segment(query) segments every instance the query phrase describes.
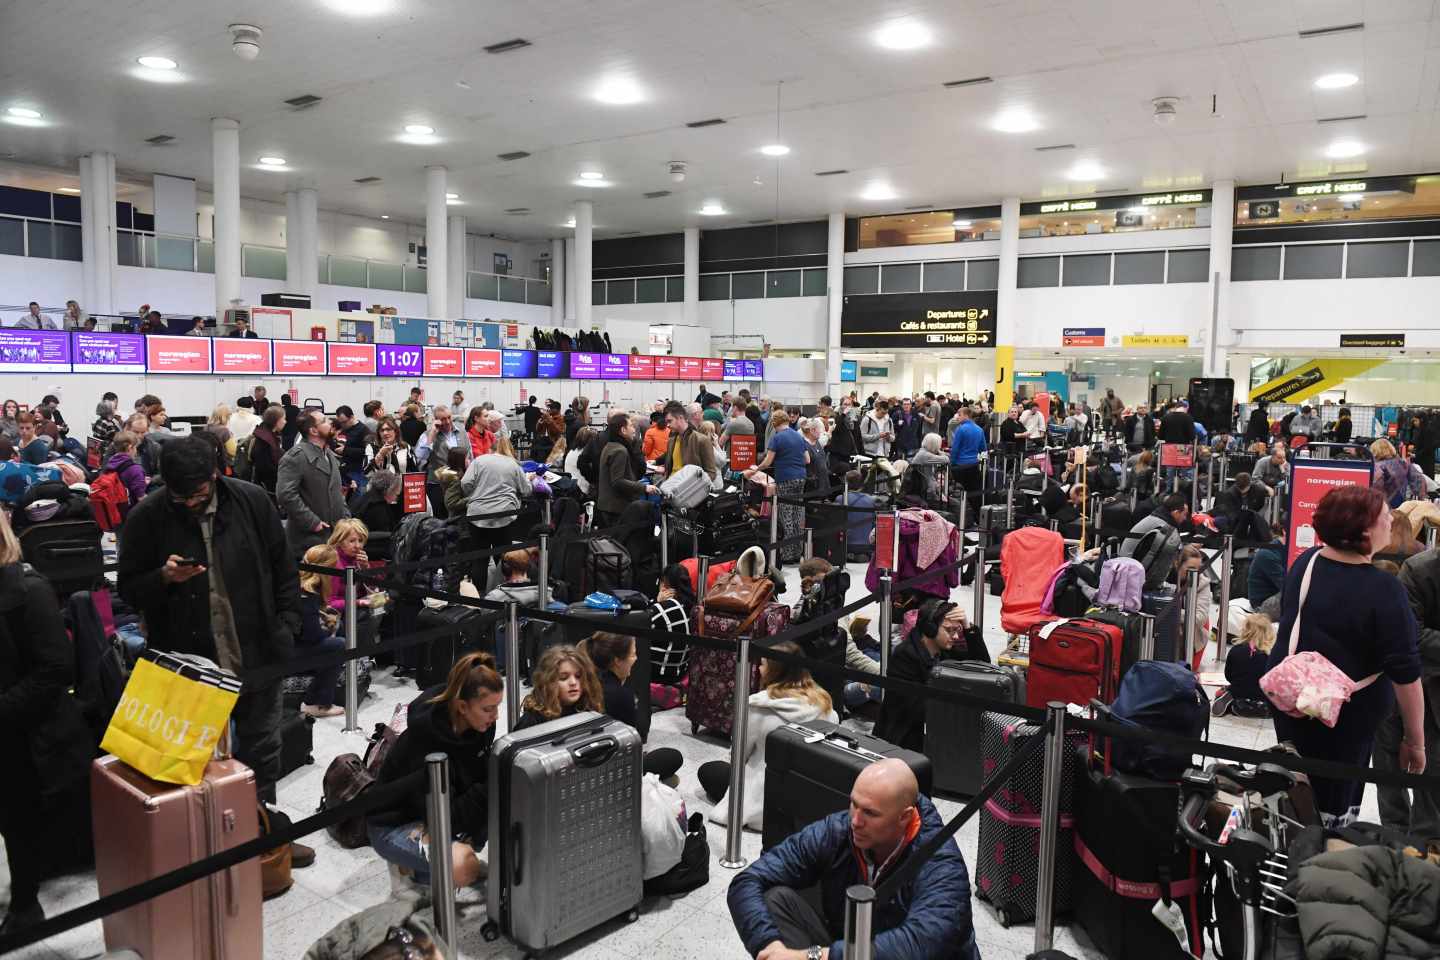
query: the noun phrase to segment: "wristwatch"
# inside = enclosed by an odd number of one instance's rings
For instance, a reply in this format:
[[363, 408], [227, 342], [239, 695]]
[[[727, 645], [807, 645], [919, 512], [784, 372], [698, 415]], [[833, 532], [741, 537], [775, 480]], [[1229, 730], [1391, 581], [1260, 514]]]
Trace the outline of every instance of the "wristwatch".
[[807, 960], [821, 960], [822, 952], [822, 947], [818, 945], [813, 945], [808, 948], [806, 955]]

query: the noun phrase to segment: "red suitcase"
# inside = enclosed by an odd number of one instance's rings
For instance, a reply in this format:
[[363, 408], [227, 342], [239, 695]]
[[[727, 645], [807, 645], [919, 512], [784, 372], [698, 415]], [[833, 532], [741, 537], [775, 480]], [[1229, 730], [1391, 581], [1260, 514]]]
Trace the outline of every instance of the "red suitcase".
[[1120, 627], [1085, 618], [1075, 618], [1032, 627], [1029, 636], [1029, 664], [1027, 674], [1027, 705], [1042, 708], [1049, 702], [1056, 701], [1084, 705], [1097, 698], [1107, 704], [1113, 701], [1118, 691], [1123, 643], [1123, 632]]
[[[202, 783], [191, 788], [151, 780], [111, 755], [96, 760], [92, 766], [91, 789], [95, 836], [95, 862], [99, 894], [103, 897], [256, 838], [259, 834], [257, 795], [254, 773], [236, 760], [211, 760]], [[103, 927], [107, 950], [132, 949], [148, 960], [259, 960], [262, 956], [262, 896], [260, 860], [255, 858], [104, 918]]]
[[[737, 656], [736, 652], [711, 650], [697, 646], [690, 648], [689, 657], [686, 716], [696, 734], [702, 727], [728, 737], [732, 728]], [[791, 610], [784, 604], [772, 601], [746, 632], [752, 641], [776, 635], [788, 627]], [[722, 638], [737, 639], [735, 633], [744, 619], [706, 611], [700, 635]], [[751, 656], [751, 682], [746, 696], [759, 689], [760, 658]]]

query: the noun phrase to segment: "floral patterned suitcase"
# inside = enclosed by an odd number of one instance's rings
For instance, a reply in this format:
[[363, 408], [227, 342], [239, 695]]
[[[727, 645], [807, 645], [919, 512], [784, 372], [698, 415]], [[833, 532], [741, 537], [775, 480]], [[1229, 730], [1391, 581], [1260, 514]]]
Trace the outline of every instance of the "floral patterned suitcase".
[[[730, 736], [733, 718], [733, 702], [737, 654], [693, 646], [689, 655], [689, 685], [686, 703], [686, 716], [692, 727], [692, 732], [698, 732], [702, 727], [725, 736]], [[787, 605], [770, 601], [748, 630], [748, 637], [753, 641], [776, 635], [788, 627], [791, 611]], [[704, 615], [703, 636], [732, 639], [743, 618], [706, 611]], [[760, 660], [753, 658], [749, 693], [759, 690]]]

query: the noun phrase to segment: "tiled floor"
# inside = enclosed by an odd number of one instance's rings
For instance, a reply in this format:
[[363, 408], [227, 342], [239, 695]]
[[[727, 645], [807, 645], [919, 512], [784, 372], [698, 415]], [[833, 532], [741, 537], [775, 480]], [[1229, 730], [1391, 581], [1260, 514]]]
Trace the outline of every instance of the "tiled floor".
[[[661, 960], [743, 960], [747, 955], [730, 922], [724, 894], [733, 873], [717, 865], [725, 844], [724, 829], [710, 824], [709, 837], [713, 854], [709, 884], [683, 897], [648, 899], [637, 923], [613, 921], [553, 951], [553, 956], [603, 960], [625, 960], [639, 956]], [[295, 888], [264, 906], [264, 954], [267, 960], [296, 960], [319, 937], [344, 918], [388, 898], [391, 889], [386, 867], [369, 848], [345, 851], [322, 833], [310, 838], [319, 853], [315, 866], [295, 872]], [[320, 720], [315, 729], [315, 764], [292, 773], [279, 787], [280, 805], [297, 820], [314, 812], [320, 796], [323, 771], [328, 760], [342, 752], [364, 752], [364, 734], [342, 732], [342, 719]], [[706, 760], [728, 759], [728, 744], [715, 738], [691, 736], [682, 709], [655, 714], [648, 747], [674, 746], [686, 756], [679, 787], [691, 811], [709, 808], [694, 774]], [[978, 942], [985, 960], [1021, 960], [1033, 949], [1034, 931], [1030, 924], [1003, 929], [987, 904], [972, 902]], [[470, 960], [520, 957], [523, 951], [503, 940], [487, 944], [479, 933], [484, 915], [483, 898], [463, 890], [458, 956]], [[95, 922], [14, 955], [41, 960], [96, 957], [104, 952], [100, 923]], [[395, 705], [416, 695], [413, 683], [394, 681], [385, 670], [375, 674], [372, 693], [359, 710], [361, 731], [388, 719]], [[46, 883], [41, 898], [51, 916], [97, 898], [93, 875], [75, 875]], [[1269, 723], [1225, 717], [1211, 723], [1210, 734], [1213, 740], [1260, 749], [1275, 742]], [[1101, 957], [1078, 930], [1062, 924], [1055, 932], [1055, 946], [1085, 960]], [[1004, 644], [999, 624], [999, 599], [986, 595], [986, 637], [993, 653]], [[976, 853], [978, 821], [975, 817], [962, 828], [957, 839], [968, 861]], [[742, 838], [742, 853], [751, 860], [759, 854], [759, 836], [748, 832]], [[852, 599], [864, 596], [863, 567], [852, 565]], [[946, 819], [958, 812], [961, 805], [940, 799], [937, 804]], [[1365, 818], [1376, 819], [1374, 790], [1366, 792]], [[968, 611], [972, 593], [967, 587], [956, 591], [955, 597]], [[794, 572], [783, 600], [793, 602], [798, 592]], [[0, 863], [0, 891], [8, 891], [8, 876]]]

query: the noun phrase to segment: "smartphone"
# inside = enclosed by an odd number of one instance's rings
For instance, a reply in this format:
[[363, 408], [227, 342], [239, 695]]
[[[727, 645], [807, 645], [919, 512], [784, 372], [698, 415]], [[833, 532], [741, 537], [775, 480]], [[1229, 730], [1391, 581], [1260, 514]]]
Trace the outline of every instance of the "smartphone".
[[176, 561], [178, 566], [189, 567], [195, 567], [203, 565], [203, 560], [192, 558], [181, 558]]

